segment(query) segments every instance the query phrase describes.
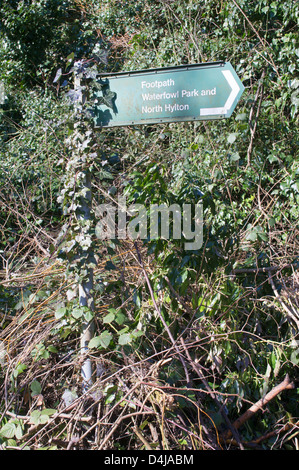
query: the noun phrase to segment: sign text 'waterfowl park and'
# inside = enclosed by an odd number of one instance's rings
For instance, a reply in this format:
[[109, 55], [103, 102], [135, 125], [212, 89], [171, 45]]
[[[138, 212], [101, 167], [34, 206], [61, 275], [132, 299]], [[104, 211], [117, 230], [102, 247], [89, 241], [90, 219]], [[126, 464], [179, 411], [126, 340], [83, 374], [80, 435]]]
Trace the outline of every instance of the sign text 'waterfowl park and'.
[[[207, 63], [129, 72], [122, 72], [103, 76], [100, 80], [102, 87], [95, 104], [95, 127], [109, 127], [186, 121], [209, 120], [229, 118], [234, 110], [244, 90], [244, 86], [233, 68], [229, 62]], [[105, 106], [105, 94], [110, 100], [110, 106]]]

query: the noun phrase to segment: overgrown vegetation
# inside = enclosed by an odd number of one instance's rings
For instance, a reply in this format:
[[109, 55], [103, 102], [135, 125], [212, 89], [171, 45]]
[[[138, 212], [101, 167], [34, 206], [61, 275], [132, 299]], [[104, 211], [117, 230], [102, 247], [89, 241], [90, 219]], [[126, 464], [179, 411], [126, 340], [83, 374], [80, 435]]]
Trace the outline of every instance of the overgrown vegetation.
[[[124, 1], [4, 0], [0, 4], [0, 80], [4, 83], [6, 98], [0, 109], [0, 314], [0, 443], [2, 449], [136, 449], [197, 450], [271, 449], [298, 450], [298, 365], [299, 285], [298, 262], [299, 183], [298, 146], [298, 5], [297, 1], [131, 0]], [[232, 117], [224, 121], [162, 124], [158, 125], [95, 130], [83, 109], [75, 112], [70, 99], [73, 95], [75, 71], [81, 78], [84, 93], [91, 94], [96, 72], [142, 69], [220, 60], [231, 61], [246, 89]], [[204, 242], [201, 250], [185, 251], [183, 241], [157, 239], [146, 242], [125, 240], [99, 240], [96, 231], [98, 205], [122, 196], [135, 203], [195, 203], [202, 199], [204, 211]], [[81, 366], [87, 358], [94, 367], [94, 383], [87, 391], [82, 390]], [[82, 356], [82, 328], [91, 321], [94, 330], [86, 356]], [[87, 282], [93, 270], [93, 290], [83, 306], [77, 288]], [[258, 405], [250, 415], [247, 410], [265, 396], [262, 409]], [[84, 210], [86, 199], [92, 210], [86, 219]]]

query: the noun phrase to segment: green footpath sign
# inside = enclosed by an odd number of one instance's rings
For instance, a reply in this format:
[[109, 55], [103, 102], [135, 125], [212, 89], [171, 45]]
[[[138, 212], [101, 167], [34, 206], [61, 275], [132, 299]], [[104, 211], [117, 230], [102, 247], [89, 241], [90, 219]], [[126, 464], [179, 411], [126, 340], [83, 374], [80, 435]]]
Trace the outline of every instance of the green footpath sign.
[[107, 127], [185, 121], [221, 119], [230, 117], [236, 106], [244, 90], [243, 86], [235, 71], [229, 62], [215, 62], [157, 69], [113, 74], [103, 77], [100, 82], [104, 90], [98, 93], [98, 98], [108, 95], [113, 96], [111, 92], [115, 93], [112, 103], [114, 108], [103, 105], [103, 99], [99, 99], [100, 105], [95, 102], [95, 121], [97, 127]]

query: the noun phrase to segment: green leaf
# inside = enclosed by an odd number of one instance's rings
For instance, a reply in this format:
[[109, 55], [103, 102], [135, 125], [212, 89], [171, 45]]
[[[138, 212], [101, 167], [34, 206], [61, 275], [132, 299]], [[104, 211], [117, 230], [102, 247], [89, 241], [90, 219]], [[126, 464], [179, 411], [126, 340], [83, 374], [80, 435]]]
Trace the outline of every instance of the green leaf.
[[116, 396], [116, 393], [114, 393], [110, 394], [105, 400], [105, 403], [106, 405], [112, 403], [114, 400]]
[[72, 316], [76, 319], [77, 319], [81, 318], [84, 313], [84, 310], [83, 309], [78, 307], [79, 308], [74, 308], [71, 313]]
[[10, 422], [8, 422], [1, 428], [0, 433], [1, 437], [8, 438], [6, 439], [12, 438], [15, 436], [16, 426], [14, 423]]
[[40, 424], [40, 421], [41, 411], [37, 410], [36, 410], [32, 411], [32, 412], [30, 416], [30, 422], [31, 424], [36, 425]]
[[19, 374], [20, 374], [27, 369], [28, 366], [24, 364], [18, 364], [18, 365], [13, 372], [13, 377], [16, 378], [17, 378]]
[[238, 120], [243, 121], [245, 121], [247, 118], [247, 114], [245, 113], [241, 113], [237, 114], [237, 115], [235, 119], [238, 121]]
[[185, 281], [188, 277], [188, 272], [187, 267], [186, 270], [185, 268], [181, 274], [181, 279], [182, 283], [185, 282]]
[[117, 269], [115, 265], [110, 261], [107, 261], [105, 265], [105, 269], [108, 270], [115, 270]]
[[269, 359], [269, 363], [272, 369], [274, 370], [275, 368], [276, 361], [276, 357], [274, 351], [272, 351], [270, 356]]
[[70, 301], [74, 298], [77, 296], [75, 295], [77, 295], [75, 290], [69, 289], [66, 294], [67, 296], [68, 301]]
[[[12, 447], [16, 447], [17, 445], [17, 443], [15, 439], [8, 439], [6, 443], [8, 445], [6, 446]], [[25, 450], [31, 450], [27, 448], [25, 449], [23, 446], [22, 449]]]
[[98, 336], [93, 337], [89, 342], [88, 345], [89, 350], [90, 349], [95, 349], [99, 347], [101, 343], [100, 337]]
[[63, 69], [59, 68], [53, 81], [53, 83], [56, 83], [60, 78], [62, 74], [62, 70]]
[[135, 291], [133, 296], [133, 300], [137, 308], [140, 308], [141, 306], [141, 301], [139, 293], [136, 291]]
[[109, 324], [113, 322], [115, 318], [115, 314], [111, 312], [112, 313], [110, 313], [103, 318], [103, 322], [104, 324], [108, 323]]
[[118, 312], [117, 313], [115, 319], [116, 323], [121, 326], [126, 320], [126, 316], [120, 311]]
[[68, 55], [66, 60], [67, 60], [66, 68], [67, 67], [68, 67], [72, 62], [74, 58], [74, 52], [73, 52]]
[[55, 317], [56, 319], [60, 319], [60, 318], [64, 317], [67, 312], [67, 308], [65, 307], [60, 307], [62, 308], [58, 308], [55, 312]]
[[90, 322], [94, 317], [94, 316], [93, 312], [89, 309], [87, 310], [85, 310], [84, 313], [84, 317], [87, 322]]
[[112, 339], [112, 335], [109, 331], [105, 330], [99, 337], [100, 339], [100, 343], [103, 348], [107, 348], [109, 345]]
[[232, 162], [233, 161], [238, 161], [240, 158], [240, 156], [238, 152], [233, 152], [235, 153], [232, 153], [230, 158]]
[[276, 155], [270, 154], [267, 158], [270, 163], [273, 163], [279, 161], [278, 157]]
[[42, 390], [40, 383], [36, 380], [34, 380], [31, 384], [30, 386], [31, 390], [31, 395], [32, 397], [37, 395], [41, 394], [41, 390]]
[[257, 234], [259, 239], [263, 241], [268, 241], [268, 234], [265, 232], [258, 232]]
[[106, 349], [109, 345], [112, 339], [112, 335], [109, 331], [105, 330], [105, 331], [101, 333], [102, 334], [91, 339], [88, 345], [88, 346], [90, 349], [97, 348], [102, 348]]
[[49, 420], [49, 416], [44, 414], [40, 414], [42, 415], [39, 418], [39, 424], [46, 424]]
[[256, 241], [257, 239], [257, 231], [254, 229], [250, 231], [246, 236], [246, 240], [252, 241]]
[[231, 133], [227, 138], [227, 142], [232, 144], [233, 143], [234, 143], [238, 135], [238, 133]]
[[116, 95], [116, 93], [111, 91], [112, 90], [105, 90], [104, 94], [103, 92], [102, 103], [104, 104], [108, 107], [113, 109], [113, 101]]
[[23, 436], [23, 431], [22, 424], [21, 426], [20, 424], [16, 426], [15, 435], [16, 439], [18, 439], [18, 440], [22, 438]]
[[43, 409], [41, 412], [41, 415], [45, 415], [50, 416], [54, 415], [57, 411], [56, 409], [51, 409], [45, 408], [47, 409]]
[[41, 411], [39, 410], [35, 410], [31, 413], [30, 418], [30, 423], [35, 425], [44, 424], [48, 422], [49, 421], [49, 417], [55, 413], [57, 411], [53, 409], [45, 409]]
[[132, 340], [132, 338], [130, 334], [124, 333], [126, 334], [123, 334], [119, 337], [118, 342], [120, 345], [124, 345], [129, 344]]

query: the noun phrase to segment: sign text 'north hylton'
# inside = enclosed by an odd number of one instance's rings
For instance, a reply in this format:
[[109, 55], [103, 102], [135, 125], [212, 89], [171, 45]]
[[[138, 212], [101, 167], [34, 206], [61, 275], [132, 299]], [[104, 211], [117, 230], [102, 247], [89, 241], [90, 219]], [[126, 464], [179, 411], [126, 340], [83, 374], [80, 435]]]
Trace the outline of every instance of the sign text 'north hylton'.
[[95, 120], [97, 126], [103, 127], [183, 121], [218, 119], [230, 117], [236, 106], [244, 90], [244, 86], [230, 63], [226, 62], [216, 62], [218, 63], [199, 64], [151, 70], [117, 73], [102, 78], [103, 94], [108, 91], [114, 93], [113, 108], [105, 106], [103, 98], [99, 100], [100, 105], [95, 104]]

